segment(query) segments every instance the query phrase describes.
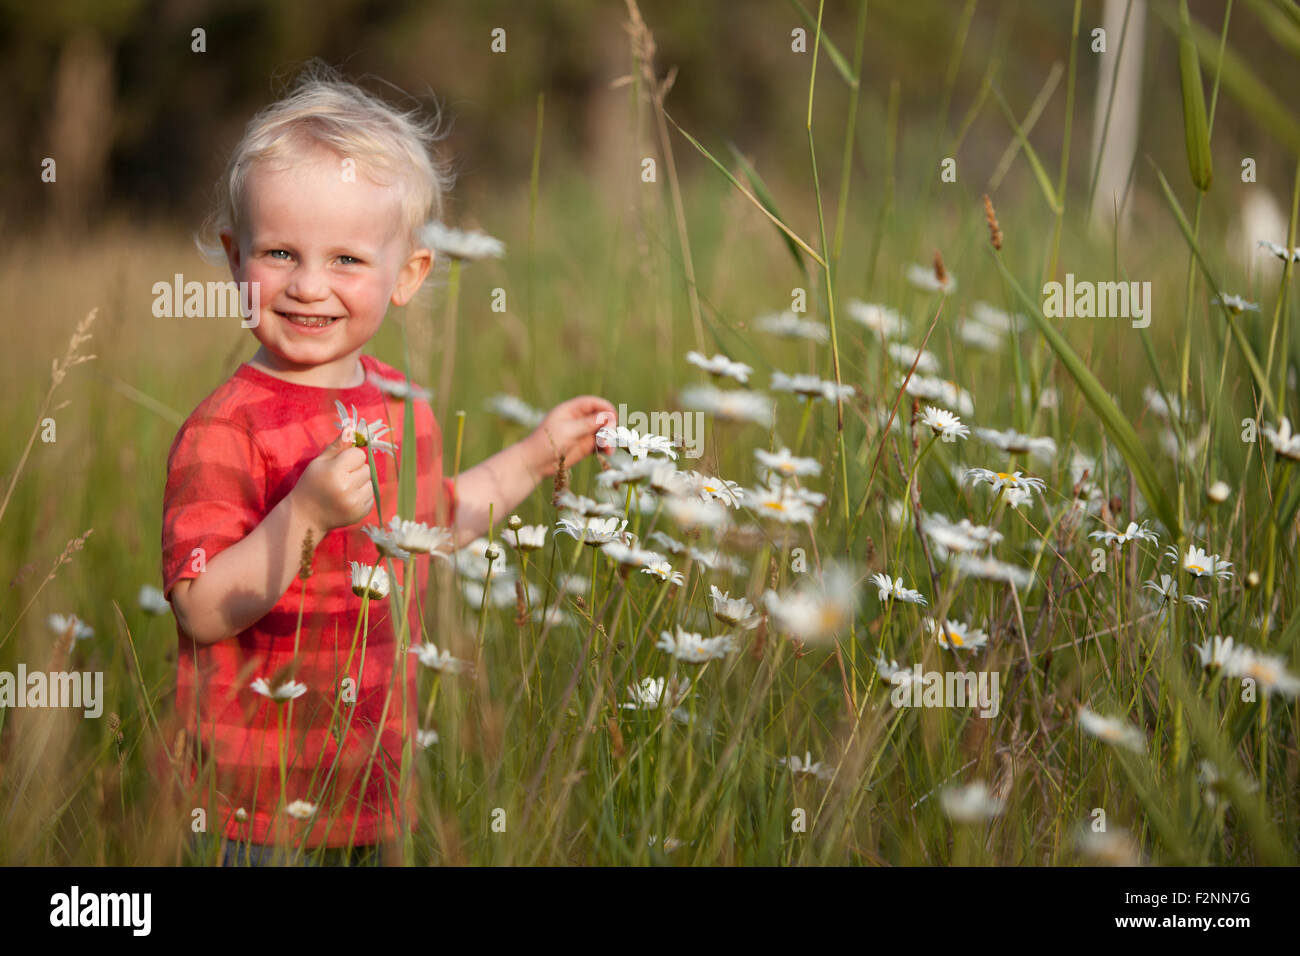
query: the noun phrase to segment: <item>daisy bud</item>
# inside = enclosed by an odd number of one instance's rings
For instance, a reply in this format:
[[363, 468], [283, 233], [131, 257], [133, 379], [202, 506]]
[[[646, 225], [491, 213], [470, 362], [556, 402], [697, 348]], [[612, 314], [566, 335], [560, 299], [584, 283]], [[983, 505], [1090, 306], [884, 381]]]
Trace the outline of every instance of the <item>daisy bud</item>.
[[1246, 587], [1251, 590], [1258, 588], [1261, 580], [1258, 572], [1253, 570], [1248, 573], [1245, 579]]
[[484, 556], [488, 562], [494, 561], [500, 557], [500, 551], [494, 547], [489, 546], [484, 552]]
[[1225, 481], [1216, 481], [1209, 486], [1206, 492], [1207, 497], [1212, 503], [1219, 504], [1227, 500], [1231, 492], [1230, 486]]
[[509, 529], [517, 531], [518, 529], [522, 527], [523, 523], [522, 519], [517, 515], [511, 515], [508, 520], [507, 524]]
[[247, 822], [248, 818], [248, 813], [246, 809], [241, 807], [236, 810], [234, 815], [236, 820], [241, 823]]

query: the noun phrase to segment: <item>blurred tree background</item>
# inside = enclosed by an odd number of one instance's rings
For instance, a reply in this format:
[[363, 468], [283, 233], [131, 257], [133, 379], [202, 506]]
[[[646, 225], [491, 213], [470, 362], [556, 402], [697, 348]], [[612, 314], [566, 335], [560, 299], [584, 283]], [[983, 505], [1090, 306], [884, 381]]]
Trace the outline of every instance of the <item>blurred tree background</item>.
[[[430, 2], [426, 0], [0, 0], [0, 72], [6, 94], [0, 117], [0, 206], [7, 231], [79, 230], [111, 218], [192, 229], [207, 209], [220, 168], [250, 115], [275, 97], [308, 58], [318, 57], [378, 91], [388, 83], [429, 105], [436, 97], [454, 125], [446, 142], [461, 177], [450, 206], [453, 223], [493, 199], [507, 199], [528, 182], [539, 92], [546, 95], [542, 178], [577, 176], [599, 184], [617, 176], [632, 125], [629, 88], [610, 85], [632, 70], [624, 0]], [[1067, 59], [1073, 4], [1065, 0], [875, 0], [869, 4], [856, 162], [866, 179], [865, 202], [884, 172], [883, 132], [891, 81], [900, 83], [900, 175], [928, 166], [939, 122], [951, 136], [976, 99], [991, 60], [997, 60], [996, 83], [1022, 118], [1056, 63]], [[675, 119], [721, 155], [727, 138], [752, 157], [772, 185], [807, 190], [807, 153], [803, 130], [812, 35], [805, 55], [792, 51], [791, 31], [806, 24], [795, 0], [687, 2], [647, 0], [642, 11], [657, 40], [659, 72], [678, 69], [666, 106]], [[1171, 169], [1183, 168], [1176, 43], [1145, 1], [1134, 4], [1145, 25], [1140, 147]], [[1233, 12], [1231, 46], [1284, 101], [1295, 92], [1295, 59], [1270, 33], [1269, 3], [1245, 1]], [[1103, 0], [1084, 3], [1072, 178], [1087, 184], [1089, 139], [1099, 72], [1112, 61], [1086, 52], [1091, 29], [1102, 21]], [[1289, 178], [1283, 152], [1241, 108], [1221, 97], [1215, 150], [1232, 143], [1258, 160], [1261, 180]], [[976, 116], [960, 151], [963, 175], [988, 178], [1014, 134], [990, 98]], [[819, 135], [826, 138], [824, 185], [836, 180], [848, 93], [822, 52], [818, 100]], [[859, 3], [837, 0], [825, 4], [824, 31], [851, 60]], [[1030, 138], [1048, 144], [1061, 142], [1063, 82]], [[968, 15], [969, 33], [946, 121], [940, 114], [951, 52]], [[1192, 18], [1216, 33], [1223, 17], [1224, 0], [1193, 0]], [[715, 175], [680, 139], [683, 175]], [[57, 158], [59, 190], [45, 188], [40, 177], [44, 157]], [[507, 52], [491, 52], [491, 30], [506, 30]], [[195, 30], [203, 30], [203, 52], [195, 52]], [[816, 0], [803, 0], [814, 17]]]

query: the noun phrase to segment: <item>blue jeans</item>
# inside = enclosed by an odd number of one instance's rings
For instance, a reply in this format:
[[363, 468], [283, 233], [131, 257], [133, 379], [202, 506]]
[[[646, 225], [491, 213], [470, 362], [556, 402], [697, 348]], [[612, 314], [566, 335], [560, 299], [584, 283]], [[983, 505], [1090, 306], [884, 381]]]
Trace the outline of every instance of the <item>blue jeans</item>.
[[217, 865], [225, 867], [248, 866], [382, 866], [381, 846], [373, 845], [354, 846], [349, 853], [346, 847], [302, 849], [247, 843], [225, 839], [219, 834], [196, 834], [192, 842], [193, 849], [200, 862], [206, 864], [216, 856], [216, 847], [224, 843]]

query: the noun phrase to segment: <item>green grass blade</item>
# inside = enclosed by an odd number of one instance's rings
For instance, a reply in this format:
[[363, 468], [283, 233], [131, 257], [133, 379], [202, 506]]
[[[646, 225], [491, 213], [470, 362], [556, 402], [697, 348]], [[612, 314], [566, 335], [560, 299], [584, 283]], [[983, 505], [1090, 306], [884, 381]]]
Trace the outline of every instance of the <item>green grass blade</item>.
[[[847, 84], [854, 89], [858, 86], [858, 79], [846, 60], [826, 35], [822, 32], [819, 42], [826, 51], [836, 69]], [[817, 30], [817, 20], [798, 0], [790, 0], [791, 4], [811, 28]]]
[[663, 114], [668, 121], [745, 196], [784, 233], [792, 240], [819, 265], [824, 267], [825, 263], [822, 257], [784, 223], [764, 206], [748, 189], [736, 179], [726, 167], [722, 164], [697, 140], [683, 129], [665, 110]]
[[[1300, 126], [1292, 112], [1259, 78], [1242, 59], [1229, 48], [1225, 47], [1221, 72], [1223, 84], [1229, 95], [1280, 143], [1296, 156], [1300, 156]], [[1219, 37], [1198, 23], [1189, 23], [1190, 35], [1200, 59], [1209, 67], [1217, 67], [1219, 59]], [[1154, 10], [1172, 31], [1178, 33], [1179, 27], [1167, 8], [1161, 5], [1154, 5]]]
[[1141, 491], [1159, 519], [1175, 539], [1181, 532], [1177, 514], [1158, 477], [1155, 466], [1141, 444], [1130, 422], [1118, 409], [1104, 388], [1061, 334], [1043, 317], [1040, 306], [1029, 298], [999, 258], [995, 253], [994, 258], [1007, 283], [1034, 321], [1062, 364], [1069, 372], [1132, 471]]
[[1192, 183], [1203, 193], [1209, 190], [1213, 177], [1212, 162], [1204, 96], [1199, 60], [1191, 33], [1191, 22], [1185, 0], [1180, 0], [1179, 13], [1180, 26], [1178, 39], [1180, 84], [1186, 146]]
[[[1221, 292], [1197, 243], [1190, 226], [1163, 172], [1153, 163], [1167, 201], [1173, 212], [1176, 221], [1194, 255], [1208, 284], [1216, 297], [1221, 297]], [[1235, 318], [1227, 309], [1223, 309], [1226, 320], [1237, 344], [1246, 361], [1257, 386], [1270, 410], [1276, 415], [1276, 409], [1266, 373], [1238, 325]]]
[[992, 91], [1009, 123], [1012, 127], [1027, 158], [1052, 211], [1059, 215], [1062, 210], [1056, 191], [1037, 154], [1029, 142], [1023, 129], [995, 84], [993, 84]]
[[[727, 145], [736, 163], [740, 166], [751, 186], [755, 195], [772, 218], [784, 221], [776, 206], [770, 191], [756, 170], [745, 158], [734, 144], [728, 139]], [[806, 273], [806, 265], [800, 253], [799, 247], [787, 232], [783, 231], [782, 238], [795, 261], [797, 268]]]

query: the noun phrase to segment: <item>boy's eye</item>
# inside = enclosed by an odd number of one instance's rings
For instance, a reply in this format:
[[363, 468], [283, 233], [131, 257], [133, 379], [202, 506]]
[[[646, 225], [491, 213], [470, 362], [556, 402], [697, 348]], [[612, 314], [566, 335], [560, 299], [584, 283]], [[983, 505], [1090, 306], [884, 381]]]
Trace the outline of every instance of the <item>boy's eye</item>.
[[286, 250], [280, 249], [269, 250], [267, 255], [273, 258], [279, 258], [282, 256], [287, 259], [290, 255]]
[[360, 264], [361, 260], [356, 257], [348, 255], [341, 255], [340, 258], [341, 263], [345, 265]]

